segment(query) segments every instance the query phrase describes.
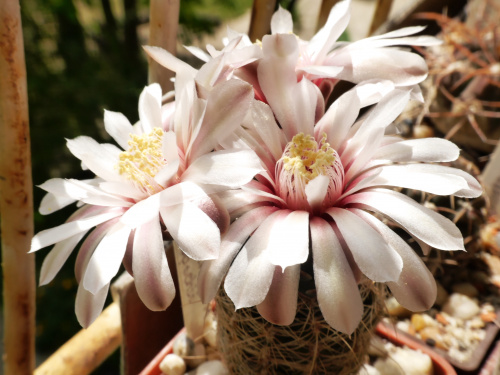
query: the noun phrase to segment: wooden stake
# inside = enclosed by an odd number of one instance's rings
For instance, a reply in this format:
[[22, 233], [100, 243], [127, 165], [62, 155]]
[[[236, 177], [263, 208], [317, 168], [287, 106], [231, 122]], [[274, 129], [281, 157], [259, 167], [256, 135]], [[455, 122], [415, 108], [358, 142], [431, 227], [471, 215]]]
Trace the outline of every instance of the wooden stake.
[[93, 371], [111, 354], [119, 347], [122, 339], [121, 329], [120, 310], [117, 302], [114, 302], [106, 308], [96, 320], [86, 329], [80, 331], [62, 346], [51, 356], [35, 370], [34, 375], [84, 375], [89, 374]]
[[392, 6], [393, 0], [377, 0], [375, 8], [375, 12], [370, 27], [368, 35], [371, 35], [387, 20]]
[[249, 36], [252, 42], [263, 39], [261, 38], [270, 32], [270, 27], [271, 19], [276, 7], [276, 0], [254, 0], [253, 5], [249, 32]]
[[4, 340], [5, 350], [4, 357], [4, 374], [30, 374], [35, 366], [34, 344], [35, 330], [35, 266], [33, 254], [28, 255], [33, 234], [33, 207], [30, 146], [25, 58], [19, 2], [14, 0], [1, 2], [0, 9], [0, 203], [4, 307]]
[[[150, 5], [150, 18], [149, 45], [154, 46], [161, 47], [166, 50], [175, 55], [176, 54], [177, 34], [179, 14], [180, 4], [180, 0], [151, 0]], [[156, 82], [160, 84], [162, 88], [162, 92], [165, 93], [173, 89], [173, 84], [170, 80], [175, 74], [168, 70], [149, 58], [149, 70], [148, 79], [150, 83]]]

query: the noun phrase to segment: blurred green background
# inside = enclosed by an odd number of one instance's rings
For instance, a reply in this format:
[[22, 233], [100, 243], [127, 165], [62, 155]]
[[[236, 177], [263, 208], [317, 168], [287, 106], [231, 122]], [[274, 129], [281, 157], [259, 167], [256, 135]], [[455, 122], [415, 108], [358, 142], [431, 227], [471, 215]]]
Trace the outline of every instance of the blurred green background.
[[[21, 0], [21, 7], [27, 68], [33, 172], [33, 181], [36, 186], [51, 178], [58, 177], [84, 179], [93, 177], [90, 173], [81, 170], [78, 160], [70, 154], [65, 145], [65, 140], [82, 135], [90, 136], [101, 142], [110, 142], [109, 137], [103, 127], [103, 109], [124, 113], [132, 123], [138, 120], [137, 103], [140, 92], [147, 83], [147, 61], [139, 45], [147, 43], [149, 10], [149, 0]], [[77, 288], [73, 268], [76, 250], [58, 275], [49, 285], [37, 288], [37, 333], [36, 344], [38, 361], [42, 361], [81, 329], [74, 314], [74, 304]], [[229, 20], [250, 11], [252, 0], [227, 1], [223, 0], [181, 0], [179, 39], [184, 44], [195, 44]], [[41, 189], [34, 187], [35, 217], [35, 232], [62, 224], [75, 209], [74, 205], [48, 216], [38, 214], [37, 209], [44, 193]], [[95, 374], [119, 374], [119, 356], [117, 352], [97, 370]], [[50, 248], [45, 248], [36, 253], [37, 279], [41, 264]], [[284, 7], [292, 8], [294, 0], [281, 2]]]

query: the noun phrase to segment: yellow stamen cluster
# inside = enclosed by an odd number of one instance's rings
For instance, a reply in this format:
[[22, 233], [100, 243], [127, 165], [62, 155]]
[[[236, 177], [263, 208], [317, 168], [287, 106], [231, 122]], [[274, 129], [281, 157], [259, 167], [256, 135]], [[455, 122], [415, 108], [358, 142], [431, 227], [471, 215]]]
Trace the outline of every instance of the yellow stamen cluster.
[[335, 158], [335, 152], [326, 141], [326, 134], [323, 135], [319, 145], [312, 136], [299, 133], [293, 137], [291, 142], [287, 146], [282, 158], [283, 166], [285, 170], [290, 172], [295, 175], [298, 174], [305, 179], [306, 183], [321, 174], [325, 175], [326, 170], [334, 164]]
[[128, 143], [129, 147], [128, 150], [120, 153], [117, 168], [119, 173], [135, 183], [144, 190], [150, 192], [154, 192], [159, 186], [153, 179], [158, 172], [166, 163], [163, 157], [162, 148], [162, 144], [163, 130], [155, 127], [151, 133], [139, 135], [131, 134]]

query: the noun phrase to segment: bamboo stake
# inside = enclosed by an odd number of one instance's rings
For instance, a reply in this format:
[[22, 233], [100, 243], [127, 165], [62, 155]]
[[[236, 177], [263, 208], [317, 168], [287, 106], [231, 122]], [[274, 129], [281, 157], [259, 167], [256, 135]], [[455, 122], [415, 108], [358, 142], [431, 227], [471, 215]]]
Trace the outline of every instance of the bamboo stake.
[[94, 323], [87, 328], [80, 331], [62, 346], [51, 356], [35, 370], [34, 375], [84, 375], [89, 374], [94, 370], [111, 354], [119, 347], [122, 339], [120, 309], [116, 301], [107, 307], [94, 322]]
[[263, 39], [261, 38], [270, 32], [270, 25], [271, 19], [276, 7], [276, 0], [254, 0], [253, 5], [249, 32], [249, 36], [252, 42]]
[[[150, 19], [149, 42], [150, 46], [156, 46], [161, 47], [173, 54], [176, 55], [177, 34], [180, 4], [180, 0], [151, 0], [150, 5]], [[174, 73], [168, 70], [149, 58], [149, 70], [148, 79], [150, 83], [156, 82], [161, 84], [163, 94], [173, 89], [173, 83], [169, 80], [173, 77]]]
[[326, 22], [328, 18], [330, 11], [334, 5], [340, 1], [341, 0], [323, 0], [321, 4], [320, 10], [318, 15], [318, 19], [316, 27], [316, 30], [318, 30], [325, 25]]
[[387, 20], [392, 6], [393, 0], [377, 0], [374, 16], [373, 16], [368, 35], [371, 35]]
[[34, 340], [35, 336], [35, 270], [34, 255], [27, 255], [33, 233], [33, 206], [27, 88], [24, 49], [19, 1], [9, 0], [1, 2], [0, 11], [0, 205], [3, 267], [4, 319], [4, 340], [5, 350], [4, 357], [4, 374], [28, 374], [33, 371], [35, 364]]

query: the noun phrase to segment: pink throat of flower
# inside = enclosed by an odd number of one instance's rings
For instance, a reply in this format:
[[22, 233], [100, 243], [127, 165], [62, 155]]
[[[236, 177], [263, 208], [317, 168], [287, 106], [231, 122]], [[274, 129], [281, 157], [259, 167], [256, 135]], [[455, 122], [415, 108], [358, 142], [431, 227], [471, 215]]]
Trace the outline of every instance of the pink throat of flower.
[[[276, 165], [276, 177], [277, 193], [286, 203], [288, 208], [294, 210], [302, 210], [317, 213], [332, 205], [340, 195], [343, 187], [344, 177], [344, 170], [339, 155], [330, 145], [326, 140], [326, 134], [324, 134], [318, 143], [313, 136], [298, 133], [287, 145], [281, 158]], [[326, 192], [319, 207], [312, 208], [309, 202], [314, 197], [306, 195], [306, 186], [319, 176], [323, 176], [327, 177], [327, 181]]]

